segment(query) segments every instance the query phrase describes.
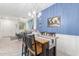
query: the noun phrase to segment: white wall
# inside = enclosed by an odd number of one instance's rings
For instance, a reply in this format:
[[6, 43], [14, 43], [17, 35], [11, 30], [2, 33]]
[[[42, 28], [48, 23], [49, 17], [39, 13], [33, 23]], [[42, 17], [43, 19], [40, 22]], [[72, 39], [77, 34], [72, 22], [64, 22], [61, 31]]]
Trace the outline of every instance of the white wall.
[[4, 19], [0, 20], [0, 36], [6, 36], [13, 35], [16, 34], [14, 33], [18, 31], [18, 27], [17, 24], [16, 26], [17, 22], [12, 20], [7, 20]]
[[75, 56], [79, 55], [79, 36], [66, 35], [62, 34], [58, 34], [56, 35], [60, 38], [58, 39], [57, 40], [57, 55], [62, 56], [67, 56], [65, 55], [71, 56]]
[[29, 26], [28, 22], [26, 22], [26, 31], [31, 31], [30, 27]]

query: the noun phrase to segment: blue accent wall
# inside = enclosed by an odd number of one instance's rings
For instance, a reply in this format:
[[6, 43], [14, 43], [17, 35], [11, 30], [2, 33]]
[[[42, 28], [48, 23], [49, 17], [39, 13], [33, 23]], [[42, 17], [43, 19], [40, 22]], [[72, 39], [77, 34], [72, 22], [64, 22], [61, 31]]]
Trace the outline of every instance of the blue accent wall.
[[[37, 29], [41, 32], [54, 32], [62, 34], [75, 35], [79, 35], [79, 4], [77, 3], [59, 3], [55, 4], [46, 9], [42, 11], [42, 15], [39, 19], [38, 17], [37, 24]], [[61, 18], [60, 17], [61, 21], [61, 26], [57, 28], [55, 27], [48, 27], [48, 22], [47, 24], [48, 18], [53, 17], [54, 16], [60, 16]]]

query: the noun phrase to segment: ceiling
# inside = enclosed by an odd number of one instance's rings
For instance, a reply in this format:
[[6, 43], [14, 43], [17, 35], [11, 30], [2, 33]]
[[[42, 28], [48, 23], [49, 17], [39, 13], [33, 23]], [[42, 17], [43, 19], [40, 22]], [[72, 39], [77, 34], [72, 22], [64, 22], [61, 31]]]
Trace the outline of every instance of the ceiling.
[[28, 12], [30, 12], [34, 11], [39, 12], [52, 5], [51, 3], [0, 3], [0, 16], [14, 17], [18, 17], [16, 18], [21, 17], [26, 17], [27, 19], [31, 17], [28, 17]]

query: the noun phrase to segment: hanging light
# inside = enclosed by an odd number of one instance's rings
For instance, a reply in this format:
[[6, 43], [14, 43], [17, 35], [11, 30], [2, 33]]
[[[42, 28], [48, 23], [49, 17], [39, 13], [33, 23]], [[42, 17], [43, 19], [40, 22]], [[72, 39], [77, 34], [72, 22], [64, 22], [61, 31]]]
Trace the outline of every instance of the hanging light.
[[43, 14], [41, 12], [40, 13], [39, 12], [37, 16], [38, 18]]
[[33, 11], [33, 15], [36, 15], [36, 11]]

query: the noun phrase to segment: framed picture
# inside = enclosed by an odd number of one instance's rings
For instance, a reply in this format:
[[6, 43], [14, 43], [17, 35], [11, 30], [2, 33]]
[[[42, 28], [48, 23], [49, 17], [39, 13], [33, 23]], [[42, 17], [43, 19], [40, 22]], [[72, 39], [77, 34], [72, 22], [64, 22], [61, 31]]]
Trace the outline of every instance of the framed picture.
[[61, 22], [60, 19], [60, 17], [59, 16], [55, 16], [48, 19], [48, 26], [51, 27], [59, 27]]

